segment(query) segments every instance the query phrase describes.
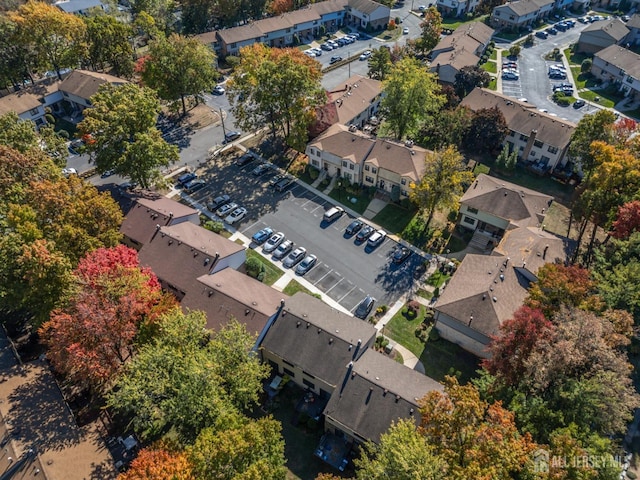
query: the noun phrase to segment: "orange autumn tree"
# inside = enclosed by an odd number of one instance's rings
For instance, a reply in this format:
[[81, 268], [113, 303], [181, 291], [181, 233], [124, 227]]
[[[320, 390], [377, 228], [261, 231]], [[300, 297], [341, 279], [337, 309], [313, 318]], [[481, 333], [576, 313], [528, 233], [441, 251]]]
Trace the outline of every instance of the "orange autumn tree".
[[139, 452], [137, 457], [132, 462], [127, 472], [123, 473], [118, 476], [118, 480], [195, 480], [192, 469], [192, 465], [189, 461], [185, 452], [177, 450], [163, 443], [160, 443], [144, 449]]
[[148, 269], [140, 266], [136, 251], [121, 245], [114, 248], [99, 248], [82, 259], [74, 273], [75, 291], [66, 307], [53, 312], [49, 321], [42, 326], [39, 333], [48, 350], [48, 357], [56, 369], [68, 376], [76, 384], [99, 392], [114, 376], [133, 352], [133, 344], [142, 322], [156, 315], [155, 309], [160, 305], [164, 308], [171, 308], [173, 303], [165, 301], [157, 277]]
[[418, 430], [435, 449], [435, 453], [444, 459], [449, 467], [450, 479], [461, 479], [489, 480], [499, 478], [512, 478], [518, 472], [527, 471], [531, 454], [537, 447], [528, 433], [520, 434], [514, 422], [514, 414], [503, 407], [499, 401], [491, 404], [480, 399], [479, 391], [472, 385], [459, 385], [455, 377], [446, 377], [444, 392], [434, 391], [428, 393], [420, 402], [421, 422]]

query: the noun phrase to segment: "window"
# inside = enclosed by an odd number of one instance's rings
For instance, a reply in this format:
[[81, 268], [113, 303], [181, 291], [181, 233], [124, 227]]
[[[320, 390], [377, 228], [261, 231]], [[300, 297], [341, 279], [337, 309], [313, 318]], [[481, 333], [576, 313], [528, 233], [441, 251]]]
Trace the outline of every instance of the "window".
[[541, 160], [543, 164], [548, 164], [548, 163], [550, 159], [549, 157], [543, 156], [542, 156]]
[[466, 223], [472, 225], [474, 225], [476, 220], [470, 217], [465, 216], [463, 220], [465, 224]]
[[404, 196], [408, 196], [410, 194], [405, 190], [401, 190], [401, 194]]
[[348, 166], [348, 162], [346, 161], [342, 161], [342, 166], [345, 168], [349, 167]]
[[533, 158], [534, 157], [536, 156], [536, 152], [535, 151], [531, 151], [530, 154]]
[[558, 147], [553, 146], [549, 146], [548, 149], [548, 151], [552, 154], [556, 154], [558, 151]]
[[310, 150], [310, 154], [315, 156], [316, 154], [316, 152], [314, 148], [311, 148]]
[[521, 145], [519, 148], [519, 152], [520, 150], [522, 152], [524, 149], [523, 145], [522, 147]]
[[352, 170], [354, 170], [354, 164], [352, 163], [349, 164], [349, 169]]
[[372, 167], [372, 173], [375, 174], [377, 173], [377, 169], [376, 167]]
[[478, 209], [471, 207], [467, 207], [467, 210], [469, 213], [476, 214], [478, 213]]
[[534, 142], [534, 146], [538, 148], [541, 148], [543, 146], [543, 142], [538, 140], [535, 140]]
[[510, 131], [509, 134], [509, 136], [513, 136], [511, 137], [515, 136], [515, 131]]
[[520, 137], [519, 137], [521, 141], [526, 141], [524, 142], [528, 141], [528, 136], [527, 136], [523, 134], [521, 134]]
[[315, 160], [312, 160], [312, 165], [316, 167], [319, 167], [319, 161]]
[[30, 110], [30, 114], [33, 115], [39, 114], [38, 113], [38, 108], [34, 108]]
[[370, 167], [369, 165], [365, 165], [364, 168], [365, 171], [370, 171]]
[[404, 178], [401, 179], [401, 184], [404, 185], [406, 185], [406, 179]]
[[369, 183], [373, 183], [375, 182], [374, 178], [367, 176], [365, 176], [365, 181]]
[[303, 384], [313, 390], [315, 389], [315, 385], [311, 382], [308, 380], [303, 378]]
[[295, 376], [294, 372], [286, 368], [283, 368], [283, 370], [285, 374], [291, 376], [289, 377], [295, 378]]
[[283, 359], [283, 362], [288, 365], [292, 367], [294, 367], [294, 365], [286, 360]]
[[631, 76], [627, 76], [626, 78], [626, 82], [632, 84], [633, 82], [633, 78]]

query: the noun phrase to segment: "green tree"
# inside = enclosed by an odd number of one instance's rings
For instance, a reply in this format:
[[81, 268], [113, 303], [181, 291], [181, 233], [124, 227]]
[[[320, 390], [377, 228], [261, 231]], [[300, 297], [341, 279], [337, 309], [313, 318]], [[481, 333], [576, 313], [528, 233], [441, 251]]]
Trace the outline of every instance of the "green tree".
[[[158, 35], [164, 35], [170, 33], [175, 22], [174, 13], [177, 4], [172, 0], [132, 0], [131, 5], [135, 20], [143, 14], [153, 19], [154, 33]], [[147, 25], [151, 25], [148, 20], [144, 20]], [[148, 34], [153, 32], [146, 31]]]
[[194, 96], [197, 105], [200, 94], [205, 90], [211, 90], [215, 84], [218, 77], [215, 67], [216, 59], [213, 51], [194, 38], [187, 38], [174, 34], [167, 38], [159, 38], [151, 42], [149, 50], [149, 56], [143, 64], [142, 77], [146, 85], [156, 90], [160, 98], [168, 101], [181, 100], [183, 114], [186, 114], [186, 106], [185, 97]]
[[133, 37], [133, 29], [129, 25], [119, 21], [111, 15], [104, 14], [85, 18], [87, 32], [88, 54], [88, 60], [95, 70], [105, 70], [107, 65], [111, 66], [115, 75], [131, 78], [133, 74], [133, 49], [129, 40]]
[[464, 142], [464, 149], [469, 152], [480, 153], [487, 153], [497, 149], [503, 142], [509, 131], [505, 118], [501, 111], [496, 106], [488, 109], [480, 109], [474, 112], [469, 128], [467, 130]]
[[449, 145], [453, 145], [459, 148], [462, 148], [466, 132], [471, 124], [472, 114], [471, 110], [466, 107], [459, 107], [451, 109], [445, 109], [427, 118], [417, 135], [417, 142], [424, 147], [431, 149], [442, 149]]
[[248, 131], [268, 124], [275, 139], [279, 131], [289, 145], [303, 151], [307, 141], [308, 128], [315, 119], [316, 108], [326, 103], [326, 94], [320, 82], [322, 75], [319, 63], [305, 55], [299, 49], [287, 49], [271, 48], [259, 43], [242, 48], [240, 62], [228, 84], [228, 90], [237, 125]]
[[96, 94], [91, 97], [92, 108], [85, 110], [85, 119], [77, 126], [84, 135], [90, 135], [93, 141], [88, 142], [86, 149], [91, 153], [98, 172], [110, 170], [130, 178], [145, 188], [150, 186], [159, 174], [159, 168], [179, 160], [177, 147], [167, 143], [162, 137], [156, 126], [157, 115], [160, 108], [158, 100], [151, 89], [130, 84], [116, 85], [104, 84]]
[[0, 145], [4, 145], [12, 148], [24, 154], [30, 151], [43, 151], [57, 164], [62, 167], [66, 164], [66, 160], [68, 153], [65, 139], [60, 136], [49, 126], [41, 126], [38, 130], [33, 121], [20, 119], [15, 112], [10, 112], [0, 116]]
[[425, 172], [420, 182], [412, 186], [410, 197], [413, 202], [417, 204], [427, 217], [424, 226], [424, 231], [427, 231], [437, 208], [451, 209], [456, 207], [459, 197], [463, 194], [464, 190], [473, 180], [473, 174], [466, 169], [462, 156], [455, 147], [449, 146], [443, 150], [428, 154], [425, 163]]
[[495, 161], [495, 166], [499, 169], [504, 169], [508, 160], [510, 155], [509, 147], [506, 143], [498, 156]]
[[491, 78], [488, 72], [475, 65], [473, 66], [466, 66], [461, 68], [459, 72], [455, 76], [455, 80], [454, 87], [458, 96], [462, 98], [469, 94], [475, 87], [485, 87], [489, 85]]
[[521, 51], [521, 47], [518, 45], [514, 45], [509, 48], [509, 56], [517, 58], [519, 55]]
[[571, 142], [569, 146], [569, 154], [579, 163], [583, 173], [587, 179], [591, 174], [595, 166], [595, 160], [591, 152], [591, 143], [598, 140], [608, 142], [612, 141], [612, 127], [616, 120], [614, 113], [609, 110], [604, 109], [592, 114], [586, 115], [580, 120], [571, 137]]
[[33, 81], [31, 77], [31, 71], [37, 68], [37, 63], [34, 56], [31, 51], [28, 44], [23, 42], [19, 35], [17, 24], [5, 15], [0, 15], [0, 85], [4, 86], [11, 85], [19, 85], [22, 80], [29, 78]]
[[201, 431], [192, 447], [188, 449], [188, 456], [193, 466], [197, 478], [201, 480], [225, 480], [248, 479], [283, 480], [287, 477], [284, 453], [284, 441], [281, 434], [281, 423], [271, 417], [264, 417], [256, 420], [237, 415], [228, 428], [208, 428]]
[[382, 434], [378, 445], [371, 442], [365, 444], [361, 457], [355, 461], [357, 478], [363, 480], [380, 480], [392, 478], [399, 480], [444, 480], [447, 476], [447, 463], [435, 453], [435, 447], [429, 444], [426, 438], [418, 432], [412, 420], [399, 420], [397, 424], [391, 426], [388, 432]]
[[368, 75], [370, 78], [382, 81], [389, 73], [392, 66], [390, 49], [383, 47], [374, 50], [369, 60], [369, 68]]
[[444, 96], [437, 94], [440, 90], [434, 75], [426, 71], [422, 65], [416, 60], [411, 58], [404, 58], [394, 65], [388, 77], [383, 83], [383, 90], [386, 94], [382, 99], [382, 107], [385, 112], [386, 121], [390, 130], [398, 141], [408, 135], [415, 133], [420, 124], [430, 115], [437, 113], [445, 101]]
[[593, 61], [591, 58], [585, 58], [581, 64], [581, 72], [584, 73], [588, 73], [590, 72], [592, 67]]
[[424, 20], [420, 26], [422, 30], [421, 35], [416, 44], [417, 48], [424, 53], [432, 50], [439, 43], [442, 30], [442, 16], [435, 6], [430, 6], [424, 13]]
[[[209, 334], [205, 329], [206, 319], [202, 312], [191, 312], [185, 316], [178, 308], [163, 317], [159, 324], [157, 333], [126, 366], [125, 370], [108, 396], [108, 404], [119, 411], [134, 416], [133, 424], [137, 432], [145, 438], [151, 438], [173, 427], [185, 441], [193, 441], [203, 429], [214, 425], [223, 417], [238, 411], [257, 397], [267, 370], [250, 351], [242, 348], [255, 342], [235, 321], [213, 334], [211, 342], [207, 341]], [[225, 340], [233, 344], [226, 347]], [[224, 352], [215, 351], [222, 347]], [[232, 351], [233, 346], [240, 348]]]
[[18, 10], [9, 14], [9, 18], [17, 25], [19, 40], [24, 45], [28, 45], [37, 59], [38, 64], [48, 66], [55, 71], [61, 80], [60, 70], [64, 68], [71, 68], [76, 66], [83, 55], [85, 47], [84, 43], [86, 28], [85, 23], [78, 16], [64, 12], [55, 6], [42, 2], [32, 0], [20, 6]]

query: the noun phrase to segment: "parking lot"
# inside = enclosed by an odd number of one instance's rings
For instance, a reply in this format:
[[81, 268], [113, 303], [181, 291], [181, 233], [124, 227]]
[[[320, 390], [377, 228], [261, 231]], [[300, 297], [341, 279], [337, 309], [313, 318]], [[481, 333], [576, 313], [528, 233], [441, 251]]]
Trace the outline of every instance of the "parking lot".
[[[207, 186], [190, 196], [204, 205], [220, 194], [230, 194], [231, 200], [248, 209], [248, 215], [235, 227], [248, 238], [267, 225], [276, 232], [280, 231], [297, 246], [305, 247], [308, 254], [316, 254], [319, 262], [303, 277], [321, 291], [350, 311], [367, 295], [373, 295], [377, 300], [376, 305], [393, 303], [412, 286], [414, 269], [422, 262], [422, 258], [413, 253], [401, 266], [393, 264], [390, 257], [397, 247], [397, 243], [388, 238], [374, 250], [369, 251], [364, 244], [357, 244], [354, 237], [346, 237], [343, 230], [354, 219], [345, 213], [339, 219], [328, 225], [321, 224], [324, 212], [333, 205], [309, 190], [302, 184], [295, 183], [284, 192], [276, 192], [269, 184], [269, 180], [276, 172], [257, 177], [251, 174], [258, 162], [253, 162], [243, 167], [236, 166], [229, 158], [217, 163], [199, 176], [207, 181]], [[271, 259], [274, 263], [283, 268], [281, 262]]]

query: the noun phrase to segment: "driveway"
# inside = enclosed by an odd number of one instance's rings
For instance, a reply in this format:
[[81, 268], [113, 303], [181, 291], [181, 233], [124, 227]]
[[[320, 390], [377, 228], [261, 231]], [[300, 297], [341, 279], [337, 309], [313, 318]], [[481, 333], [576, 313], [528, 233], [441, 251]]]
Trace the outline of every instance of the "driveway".
[[[306, 247], [308, 253], [316, 254], [319, 262], [303, 277], [321, 291], [350, 311], [368, 294], [377, 298], [377, 305], [386, 304], [391, 305], [413, 285], [413, 270], [424, 260], [414, 253], [400, 266], [392, 264], [390, 257], [397, 246], [396, 242], [388, 238], [374, 250], [370, 251], [363, 245], [356, 244], [354, 239], [344, 236], [345, 227], [354, 219], [346, 214], [328, 226], [321, 224], [324, 212], [333, 205], [301, 184], [293, 184], [287, 192], [276, 192], [267, 184], [271, 174], [256, 178], [251, 172], [256, 162], [240, 168], [227, 159], [219, 161], [200, 177], [207, 180], [208, 184], [206, 188], [194, 193], [191, 197], [201, 203], [205, 203], [219, 194], [228, 193], [233, 201], [247, 208], [249, 215], [240, 223], [234, 226], [249, 239], [257, 231], [267, 226], [276, 231], [281, 231], [298, 246]], [[278, 265], [279, 261], [271, 260]]]
[[[598, 107], [589, 105], [577, 110], [570, 107], [561, 107], [551, 100], [553, 84], [572, 80], [552, 80], [548, 78], [548, 64], [558, 62], [549, 62], [543, 57], [555, 48], [562, 50], [566, 49], [569, 45], [578, 41], [580, 33], [587, 25], [576, 22], [576, 26], [564, 32], [560, 32], [556, 35], [551, 35], [546, 39], [535, 38], [534, 46], [522, 49], [518, 62], [520, 77], [519, 82], [503, 81], [503, 93], [514, 98], [527, 98], [528, 102], [533, 104], [541, 109], [545, 109], [561, 118], [577, 123], [585, 114], [597, 111]], [[519, 83], [519, 89], [510, 84]], [[498, 45], [504, 48], [508, 48], [508, 44]], [[578, 96], [576, 91], [573, 96]]]

